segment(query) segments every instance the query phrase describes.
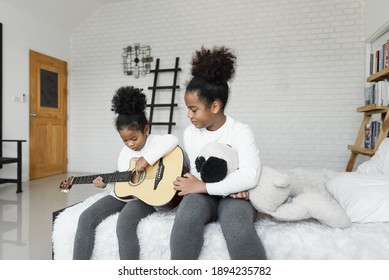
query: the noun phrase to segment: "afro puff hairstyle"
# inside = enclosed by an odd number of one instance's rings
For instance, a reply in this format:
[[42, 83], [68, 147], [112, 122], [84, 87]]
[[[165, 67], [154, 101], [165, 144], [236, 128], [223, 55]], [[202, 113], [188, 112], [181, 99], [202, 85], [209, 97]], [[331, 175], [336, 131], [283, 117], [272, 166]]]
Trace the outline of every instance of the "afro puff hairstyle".
[[137, 130], [144, 131], [145, 127], [149, 124], [145, 114], [147, 100], [145, 95], [142, 89], [135, 88], [132, 86], [125, 86], [127, 87], [122, 87], [117, 90], [112, 100], [112, 105], [111, 110], [115, 112], [117, 115], [115, 124], [118, 131], [124, 129]]
[[209, 106], [216, 100], [220, 100], [222, 104], [222, 108], [224, 109], [228, 100], [229, 91], [228, 82], [234, 77], [236, 57], [231, 51], [231, 50], [225, 47], [215, 47], [212, 49], [207, 49], [203, 47], [200, 50], [196, 51], [192, 59], [192, 64], [191, 73], [193, 77], [187, 86], [186, 91], [188, 93], [197, 93], [200, 100]]

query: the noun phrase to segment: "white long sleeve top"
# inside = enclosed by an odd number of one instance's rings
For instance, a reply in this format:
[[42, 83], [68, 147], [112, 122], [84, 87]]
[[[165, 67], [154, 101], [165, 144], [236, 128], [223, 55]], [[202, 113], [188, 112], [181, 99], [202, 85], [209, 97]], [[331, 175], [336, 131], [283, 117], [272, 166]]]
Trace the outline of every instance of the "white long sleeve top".
[[187, 127], [184, 133], [184, 147], [190, 161], [190, 173], [200, 179], [200, 175], [195, 168], [195, 162], [196, 158], [199, 154], [200, 149], [208, 143], [213, 142], [228, 144], [238, 153], [239, 165], [239, 169], [229, 174], [222, 181], [214, 183], [206, 183], [207, 192], [211, 195], [219, 195], [226, 196], [230, 194], [248, 190], [254, 187], [258, 184], [260, 175], [261, 164], [258, 150], [253, 133], [249, 126], [235, 120], [227, 115], [226, 122], [217, 131], [209, 131], [205, 128], [198, 129], [193, 125]]
[[[162, 135], [157, 135], [149, 134], [147, 138], [146, 142], [142, 149], [138, 151], [134, 151], [126, 146], [123, 147], [119, 155], [118, 160], [118, 171], [120, 172], [129, 170], [130, 164], [131, 159], [136, 158], [143, 157], [150, 165], [154, 165], [158, 160], [166, 155], [172, 151], [179, 143], [179, 139], [175, 136], [170, 134]], [[129, 201], [132, 199], [122, 199], [117, 197], [114, 192], [114, 183], [109, 183], [105, 189], [112, 195], [118, 199], [124, 201]]]

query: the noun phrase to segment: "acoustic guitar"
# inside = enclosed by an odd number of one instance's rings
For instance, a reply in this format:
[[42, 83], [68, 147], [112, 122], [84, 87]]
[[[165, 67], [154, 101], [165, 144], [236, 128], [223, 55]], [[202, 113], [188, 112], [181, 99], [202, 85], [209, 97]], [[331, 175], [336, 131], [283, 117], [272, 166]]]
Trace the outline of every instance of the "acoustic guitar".
[[176, 190], [174, 190], [173, 181], [178, 177], [189, 171], [189, 166], [187, 161], [181, 148], [177, 146], [168, 154], [159, 160], [153, 165], [146, 168], [143, 172], [138, 173], [134, 172], [136, 160], [131, 158], [130, 163], [129, 171], [83, 176], [72, 176], [62, 182], [59, 187], [63, 192], [67, 192], [71, 189], [73, 185], [84, 184], [91, 184], [96, 177], [101, 176], [105, 183], [115, 182], [114, 193], [119, 198], [126, 199], [135, 197], [152, 206], [161, 210], [169, 210], [177, 207], [183, 196], [178, 196]]

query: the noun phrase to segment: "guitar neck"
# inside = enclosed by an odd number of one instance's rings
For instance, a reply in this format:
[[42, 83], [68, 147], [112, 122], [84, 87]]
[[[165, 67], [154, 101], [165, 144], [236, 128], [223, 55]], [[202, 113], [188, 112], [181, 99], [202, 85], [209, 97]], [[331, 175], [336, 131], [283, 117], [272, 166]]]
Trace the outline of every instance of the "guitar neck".
[[74, 177], [72, 184], [92, 184], [94, 179], [99, 176], [103, 178], [104, 183], [117, 182], [126, 182], [130, 181], [132, 172], [130, 171], [125, 171], [123, 172], [119, 172], [103, 174], [102, 174], [83, 176]]

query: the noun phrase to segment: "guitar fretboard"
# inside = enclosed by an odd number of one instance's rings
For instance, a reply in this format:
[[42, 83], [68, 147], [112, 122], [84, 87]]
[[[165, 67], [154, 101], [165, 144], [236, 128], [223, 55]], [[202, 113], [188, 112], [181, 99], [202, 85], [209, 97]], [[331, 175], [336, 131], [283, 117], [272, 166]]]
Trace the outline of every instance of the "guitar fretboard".
[[103, 178], [104, 183], [115, 182], [126, 182], [130, 181], [132, 172], [130, 171], [125, 171], [123, 172], [119, 172], [103, 174], [92, 175], [84, 176], [74, 177], [72, 184], [91, 184], [95, 178], [99, 176]]

